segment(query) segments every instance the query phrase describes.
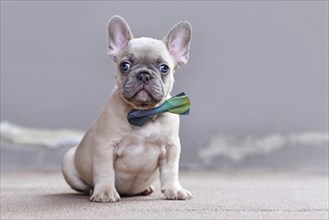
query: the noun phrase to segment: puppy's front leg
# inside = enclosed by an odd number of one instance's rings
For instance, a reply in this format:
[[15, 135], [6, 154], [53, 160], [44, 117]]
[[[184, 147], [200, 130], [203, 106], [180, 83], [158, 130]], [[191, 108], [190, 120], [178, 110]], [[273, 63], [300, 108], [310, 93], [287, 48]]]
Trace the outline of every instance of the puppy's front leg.
[[94, 188], [93, 193], [90, 198], [91, 201], [98, 202], [115, 202], [120, 201], [120, 197], [115, 187], [114, 159], [115, 159], [114, 151], [115, 147], [111, 145], [105, 145], [104, 147], [98, 146], [98, 147], [102, 148], [101, 150], [97, 149], [93, 154], [93, 176]]
[[179, 182], [178, 176], [179, 168], [179, 162], [180, 152], [181, 146], [179, 136], [176, 141], [172, 144], [166, 146], [166, 155], [160, 160], [159, 165], [160, 170], [161, 192], [165, 195], [167, 199], [174, 200], [184, 200], [189, 199], [193, 196], [189, 191], [183, 188]]

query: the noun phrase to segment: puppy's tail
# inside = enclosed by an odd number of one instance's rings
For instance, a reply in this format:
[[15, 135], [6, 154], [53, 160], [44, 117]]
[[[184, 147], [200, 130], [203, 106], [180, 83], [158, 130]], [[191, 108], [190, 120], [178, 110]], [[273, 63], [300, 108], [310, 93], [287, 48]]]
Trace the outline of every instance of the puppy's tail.
[[74, 160], [77, 147], [78, 146], [71, 148], [64, 156], [62, 163], [62, 170], [64, 178], [71, 188], [79, 192], [85, 193], [88, 194], [90, 190], [91, 187], [80, 178], [75, 166]]

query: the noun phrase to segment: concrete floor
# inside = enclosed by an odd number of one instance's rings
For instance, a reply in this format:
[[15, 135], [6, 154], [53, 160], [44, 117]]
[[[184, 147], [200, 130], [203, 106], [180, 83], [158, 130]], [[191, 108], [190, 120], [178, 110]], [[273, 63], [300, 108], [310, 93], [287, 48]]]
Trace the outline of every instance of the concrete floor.
[[181, 183], [193, 193], [194, 199], [187, 201], [171, 201], [165, 200], [159, 189], [159, 182], [155, 182], [156, 191], [150, 196], [129, 197], [123, 198], [120, 203], [104, 204], [90, 202], [87, 196], [78, 194], [69, 188], [60, 173], [20, 172], [1, 172], [1, 219], [136, 219], [328, 219], [328, 174], [322, 174], [256, 173], [239, 173], [231, 174], [215, 172], [181, 172]]

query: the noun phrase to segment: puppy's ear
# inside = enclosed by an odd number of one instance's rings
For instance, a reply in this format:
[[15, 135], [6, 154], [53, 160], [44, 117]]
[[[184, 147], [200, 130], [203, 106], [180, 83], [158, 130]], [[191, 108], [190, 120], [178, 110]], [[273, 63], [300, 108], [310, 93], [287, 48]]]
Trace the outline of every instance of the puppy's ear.
[[192, 32], [190, 23], [188, 22], [183, 21], [175, 25], [164, 38], [163, 40], [167, 47], [170, 53], [175, 59], [177, 63], [177, 66], [183, 65], [183, 64], [187, 63], [189, 56], [189, 49], [191, 38], [191, 32]]
[[108, 25], [108, 48], [107, 52], [109, 56], [111, 56], [116, 62], [116, 59], [120, 52], [126, 47], [128, 43], [133, 37], [133, 36], [128, 25], [125, 20], [121, 17], [117, 15], [111, 18]]

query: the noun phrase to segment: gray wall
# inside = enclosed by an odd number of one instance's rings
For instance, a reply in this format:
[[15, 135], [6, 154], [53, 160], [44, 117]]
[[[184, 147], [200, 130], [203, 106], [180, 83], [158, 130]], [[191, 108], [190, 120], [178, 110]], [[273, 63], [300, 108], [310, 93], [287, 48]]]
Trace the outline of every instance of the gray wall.
[[135, 36], [148, 36], [161, 39], [173, 25], [181, 20], [189, 20], [193, 28], [193, 36], [189, 63], [176, 73], [176, 86], [173, 94], [183, 91], [189, 94], [192, 102], [191, 115], [181, 117], [181, 137], [183, 144], [182, 161], [192, 161], [197, 159], [198, 151], [209, 143], [209, 139], [219, 133], [240, 136], [252, 135], [259, 136], [275, 133], [285, 134], [311, 131], [328, 132], [328, 1], [211, 1], [207, 2], [141, 1], [69, 1], [1, 1], [1, 119], [27, 126], [33, 127], [86, 129], [97, 115], [99, 110], [114, 86], [114, 63], [106, 56], [107, 30], [107, 23], [110, 17], [116, 14], [123, 16], [129, 24]]

